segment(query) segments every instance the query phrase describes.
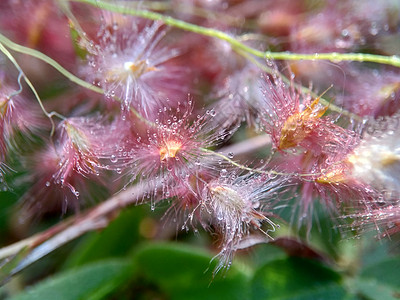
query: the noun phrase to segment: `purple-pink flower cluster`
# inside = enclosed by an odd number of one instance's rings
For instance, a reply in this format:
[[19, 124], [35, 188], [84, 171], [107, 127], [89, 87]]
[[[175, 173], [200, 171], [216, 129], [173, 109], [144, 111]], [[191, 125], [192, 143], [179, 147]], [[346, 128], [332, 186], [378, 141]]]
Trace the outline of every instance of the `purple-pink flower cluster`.
[[[40, 140], [30, 151], [20, 150], [20, 165], [29, 172], [30, 187], [21, 199], [26, 218], [54, 211], [78, 210], [94, 197], [88, 186], [94, 184], [113, 194], [135, 184], [143, 186], [143, 193], [135, 199], [140, 203], [149, 203], [153, 209], [161, 202], [171, 203], [167, 214], [174, 214], [174, 220], [185, 228], [201, 227], [220, 236], [217, 270], [228, 268], [237, 250], [271, 240], [280, 223], [305, 228], [309, 233], [315, 216], [314, 207], [319, 202], [328, 216], [340, 222], [343, 216], [354, 218], [354, 224], [364, 228], [376, 226], [383, 237], [400, 231], [400, 141], [399, 106], [400, 72], [390, 68], [373, 68], [342, 62], [323, 64], [306, 61], [287, 63], [257, 59], [223, 41], [169, 27], [161, 21], [154, 21], [125, 14], [108, 12], [75, 2], [67, 11], [77, 16], [77, 21], [61, 16], [54, 17], [55, 3], [43, 0], [36, 6], [29, 0], [25, 5], [34, 9], [30, 27], [16, 28], [8, 26], [6, 19], [0, 22], [0, 27], [21, 43], [37, 49], [47, 48], [45, 52], [96, 88], [91, 91], [66, 83], [62, 88], [70, 90], [41, 100], [45, 108], [60, 113], [51, 115], [57, 124], [53, 128], [21, 78], [38, 76], [39, 92], [45, 93], [47, 84], [43, 84], [43, 71], [51, 84], [52, 72], [42, 68], [35, 70], [29, 62], [21, 63], [24, 74], [0, 76], [0, 160], [3, 175], [5, 164], [13, 165], [9, 154], [24, 147], [16, 136], [21, 135]], [[217, 13], [232, 14], [232, 23], [171, 10], [171, 14], [198, 25], [215, 28], [242, 39], [248, 46], [265, 49], [271, 48], [308, 53], [332, 51], [343, 52], [364, 50], [365, 42], [374, 40], [378, 32], [389, 35], [396, 27], [386, 19], [389, 4], [367, 3], [375, 12], [362, 11], [363, 17], [357, 16], [354, 0], [336, 6], [334, 1], [328, 1], [318, 14], [306, 15], [306, 3], [293, 4], [265, 1], [265, 11], [258, 11], [253, 1], [244, 2], [241, 10], [234, 2], [190, 1], [188, 7], [206, 9], [211, 5]], [[265, 34], [272, 39], [250, 39], [246, 27], [236, 26], [236, 19], [245, 20], [253, 18], [258, 27], [256, 35]], [[252, 151], [252, 137], [264, 135], [271, 140], [260, 152]], [[68, 24], [73, 37], [54, 36], [51, 30]], [[11, 13], [24, 5], [9, 1], [3, 10]], [[237, 143], [241, 145], [238, 155], [224, 150]], [[280, 208], [290, 206], [291, 216], [280, 215]], [[53, 29], [41, 26], [43, 19], [52, 20]], [[286, 42], [280, 44], [277, 35], [286, 37]], [[67, 45], [62, 52], [59, 43]], [[347, 10], [346, 17], [336, 22]]]

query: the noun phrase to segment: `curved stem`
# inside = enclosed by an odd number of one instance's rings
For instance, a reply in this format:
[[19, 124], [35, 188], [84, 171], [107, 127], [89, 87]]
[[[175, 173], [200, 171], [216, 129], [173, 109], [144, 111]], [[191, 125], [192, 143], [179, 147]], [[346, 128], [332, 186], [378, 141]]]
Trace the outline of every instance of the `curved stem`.
[[385, 56], [372, 54], [356, 53], [339, 53], [335, 52], [327, 53], [303, 54], [298, 53], [284, 52], [259, 51], [242, 43], [230, 35], [221, 31], [212, 28], [208, 28], [193, 24], [154, 12], [143, 10], [139, 10], [117, 5], [112, 3], [95, 0], [72, 0], [70, 1], [85, 3], [103, 9], [114, 12], [132, 15], [148, 19], [162, 21], [168, 25], [188, 31], [201, 34], [207, 36], [214, 37], [227, 42], [235, 49], [239, 49], [255, 56], [266, 59], [285, 60], [326, 60], [334, 62], [345, 61], [371, 62], [390, 65], [397, 67], [400, 67], [400, 57], [396, 56]]
[[77, 77], [70, 72], [64, 68], [57, 62], [53, 59], [42, 53], [36, 50], [15, 43], [0, 33], [0, 42], [9, 48], [17, 52], [25, 54], [36, 58], [45, 62], [50, 65], [57, 70], [71, 81], [81, 86], [91, 90], [98, 93], [103, 94], [103, 90], [102, 89], [91, 84]]
[[[46, 55], [34, 49], [29, 48], [18, 44], [10, 40], [0, 33], [0, 50], [11, 60], [18, 70], [22, 71], [21, 69], [7, 49], [3, 45], [3, 44], [14, 51], [34, 57], [50, 65], [71, 81], [83, 87], [93, 91], [100, 94], [104, 94], [103, 89], [95, 86], [79, 78], [67, 70], [63, 67], [57, 62], [53, 59]], [[45, 109], [36, 91], [31, 83], [24, 74], [24, 79], [32, 90], [38, 100], [42, 110], [49, 119], [53, 115], [66, 119], [56, 112], [48, 113]], [[131, 106], [130, 109], [133, 114], [140, 120], [150, 126], [154, 127], [156, 125], [154, 123], [146, 119], [136, 110]], [[116, 97], [114, 97], [115, 100], [121, 102], [121, 100]], [[54, 130], [54, 125], [53, 128], [52, 133]]]
[[[44, 231], [33, 236], [0, 249], [0, 259], [4, 259], [8, 258], [12, 261], [14, 256], [22, 251], [26, 251], [21, 258], [17, 258], [17, 266], [10, 271], [5, 281], [12, 276], [44, 256], [68, 242], [88, 232], [101, 229], [108, 225], [118, 214], [123, 208], [128, 206], [138, 204], [143, 194], [154, 190], [158, 184], [154, 181], [144, 181], [133, 186], [115, 195], [86, 212], [72, 217]], [[244, 154], [269, 144], [270, 140], [265, 136], [260, 140], [260, 135], [247, 141], [220, 149], [225, 153], [234, 150], [238, 154]], [[205, 152], [216, 154], [216, 152], [210, 150], [204, 149]], [[249, 143], [253, 146], [248, 148]], [[220, 157], [226, 157], [221, 154]]]
[[[233, 160], [222, 153], [213, 151], [213, 150], [208, 149], [204, 148], [200, 148], [200, 150], [206, 153], [212, 154], [219, 157], [223, 159], [232, 165], [243, 170], [255, 173], [261, 174], [268, 175], [289, 176], [307, 177], [311, 177], [317, 175], [322, 175], [319, 173], [305, 174], [289, 173], [279, 172], [274, 170], [270, 170], [254, 169], [241, 164]], [[246, 142], [249, 143], [248, 139]]]
[[[46, 116], [50, 120], [51, 124], [51, 136], [54, 134], [55, 126], [52, 116], [56, 114], [57, 113], [53, 112], [49, 113], [45, 108], [36, 90], [31, 82], [25, 74], [15, 59], [11, 54], [4, 46], [0, 41], [0, 50], [12, 63], [20, 73], [20, 75], [18, 78], [18, 84], [20, 85], [20, 82], [21, 74], [24, 79], [24, 80], [29, 87], [33, 93], [38, 102], [41, 109]], [[20, 86], [20, 90], [22, 90], [22, 86]], [[59, 115], [58, 112], [57, 115]]]
[[[295, 88], [304, 93], [308, 93], [312, 96], [316, 98], [316, 97], [320, 97], [320, 103], [325, 106], [328, 106], [329, 111], [333, 111], [352, 119], [361, 122], [363, 121], [363, 118], [334, 104], [329, 101], [318, 95], [310, 89], [297, 83], [291, 82], [289, 78], [288, 78], [281, 73], [279, 75], [285, 83], [289, 85], [293, 84]], [[243, 56], [260, 69], [267, 73], [271, 74], [277, 71], [261, 63], [256, 59], [252, 56], [247, 53], [243, 53], [242, 51], [235, 51]]]

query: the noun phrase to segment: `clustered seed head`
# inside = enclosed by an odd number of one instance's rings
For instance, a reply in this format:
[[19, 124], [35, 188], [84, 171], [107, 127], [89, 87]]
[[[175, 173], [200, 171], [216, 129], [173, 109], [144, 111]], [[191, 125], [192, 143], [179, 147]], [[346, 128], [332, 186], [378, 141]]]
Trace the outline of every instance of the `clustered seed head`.
[[86, 44], [86, 50], [90, 53], [87, 59], [90, 65], [82, 67], [82, 71], [86, 76], [87, 80], [97, 84], [104, 89], [106, 96], [115, 101], [119, 101], [123, 110], [128, 111], [132, 107], [142, 113], [146, 118], [154, 120], [154, 116], [167, 98], [178, 99], [186, 95], [183, 88], [185, 84], [183, 67], [176, 66], [171, 62], [180, 53], [168, 45], [161, 46], [167, 31], [161, 22], [146, 22], [140, 19], [111, 15], [112, 24], [106, 24], [99, 30], [97, 40]]
[[[211, 218], [216, 229], [222, 233], [222, 249], [218, 256], [221, 259], [215, 271], [228, 267], [235, 251], [244, 247], [248, 247], [253, 244], [259, 243], [260, 239], [250, 233], [254, 231], [259, 231], [265, 234], [266, 240], [271, 239], [267, 232], [274, 231], [276, 226], [265, 214], [264, 210], [272, 203], [272, 195], [282, 184], [282, 180], [274, 181], [269, 181], [264, 178], [246, 175], [240, 176], [230, 176], [214, 180], [205, 185], [201, 193], [201, 203], [204, 207], [204, 209]], [[269, 229], [262, 230], [263, 222], [269, 225]]]
[[[399, 73], [390, 69], [366, 69], [350, 64], [319, 65], [317, 61], [297, 61], [290, 65], [255, 59], [227, 42], [192, 33], [176, 32], [160, 21], [151, 21], [119, 13], [101, 12], [96, 8], [86, 8], [85, 13], [91, 16], [78, 21], [69, 20], [80, 62], [74, 67], [83, 78], [97, 87], [98, 96], [79, 90], [63, 96], [46, 99], [41, 110], [56, 111], [45, 115], [57, 124], [51, 130], [32, 104], [21, 80], [26, 74], [11, 79], [0, 73], [0, 163], [2, 168], [11, 149], [19, 149], [18, 133], [43, 141], [33, 148], [35, 153], [21, 160], [21, 164], [30, 168], [32, 185], [21, 200], [27, 216], [59, 209], [79, 208], [85, 199], [94, 197], [86, 188], [91, 184], [104, 188], [111, 194], [137, 183], [142, 192], [132, 202], [149, 202], [152, 208], [166, 200], [171, 204], [167, 214], [173, 216], [179, 226], [196, 228], [199, 223], [205, 230], [217, 233], [221, 244], [216, 271], [228, 268], [237, 250], [272, 239], [279, 220], [310, 232], [313, 221], [315, 204], [320, 203], [325, 213], [337, 220], [337, 216], [346, 213], [355, 219], [355, 225], [368, 227], [373, 223], [385, 236], [399, 232], [400, 147], [399, 102]], [[306, 52], [365, 50], [361, 40], [371, 39], [379, 32], [386, 32], [383, 23], [388, 4], [376, 4], [375, 15], [365, 10], [359, 18], [357, 0], [344, 4], [328, 1], [317, 15], [309, 16], [302, 4], [296, 4], [295, 11], [269, 2], [268, 12], [260, 15], [257, 23], [263, 33], [284, 35], [288, 45], [274, 45], [275, 39], [259, 46]], [[20, 38], [41, 47], [39, 36], [42, 31], [42, 15], [49, 15], [56, 7], [43, 4], [36, 9], [32, 24]], [[210, 21], [184, 13], [184, 17], [207, 28], [213, 25], [229, 33], [233, 28], [219, 20]], [[266, 135], [272, 144], [258, 153], [250, 136]], [[46, 40], [52, 53], [59, 49], [60, 38], [53, 37]], [[226, 12], [235, 5], [229, 1], [225, 5], [211, 4], [218, 10]], [[335, 21], [348, 10], [350, 17], [340, 23]], [[66, 10], [73, 14], [81, 6], [77, 3]], [[300, 84], [310, 81], [316, 85], [308, 90]], [[374, 28], [366, 31], [366, 20], [375, 22]], [[243, 31], [245, 45], [252, 36]], [[222, 146], [237, 149], [239, 155]], [[280, 212], [288, 207], [290, 214]], [[291, 23], [292, 18], [303, 22]]]

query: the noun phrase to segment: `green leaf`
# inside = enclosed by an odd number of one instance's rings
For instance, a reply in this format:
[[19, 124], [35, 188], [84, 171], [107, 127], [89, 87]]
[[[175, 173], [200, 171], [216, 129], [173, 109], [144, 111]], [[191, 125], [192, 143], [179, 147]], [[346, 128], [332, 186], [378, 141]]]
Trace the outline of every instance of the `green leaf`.
[[340, 299], [344, 299], [348, 296], [345, 290], [341, 285], [341, 278], [339, 274], [317, 262], [305, 259], [293, 257], [282, 259], [269, 262], [263, 266], [256, 272], [252, 281], [252, 299]]
[[372, 300], [379, 300], [383, 299], [388, 300], [394, 300], [399, 299], [399, 295], [394, 292], [392, 287], [384, 285], [376, 280], [372, 279], [357, 278], [356, 280], [352, 281], [351, 286], [354, 291], [359, 295], [361, 295], [365, 298]]
[[76, 249], [69, 258], [65, 265], [66, 268], [69, 268], [82, 265], [108, 257], [121, 257], [127, 255], [134, 245], [135, 245], [140, 241], [139, 228], [140, 223], [143, 219], [144, 211], [144, 207], [134, 207], [129, 209], [124, 210], [107, 228], [100, 232], [96, 232], [89, 235]]
[[24, 292], [15, 296], [10, 300], [58, 300], [101, 299], [122, 282], [126, 280], [130, 265], [126, 260], [109, 260], [71, 270], [61, 273], [41, 282]]
[[374, 279], [386, 285], [391, 286], [396, 290], [400, 291], [400, 276], [394, 276], [399, 273], [400, 267], [400, 257], [396, 257], [394, 258], [390, 258], [383, 260], [378, 263], [369, 266], [363, 269], [360, 276], [364, 278]]
[[363, 295], [370, 299], [398, 299], [400, 296], [400, 277], [398, 275], [400, 268], [400, 257], [393, 257], [384, 259], [373, 264], [371, 264], [364, 268], [355, 283], [356, 287], [358, 293]]
[[173, 243], [175, 244], [155, 244], [144, 247], [136, 253], [135, 258], [139, 273], [147, 280], [159, 287], [160, 290], [167, 294], [169, 299], [197, 299], [201, 300], [208, 299], [248, 299], [249, 293], [248, 284], [249, 280], [245, 273], [233, 265], [225, 274], [217, 274], [214, 279], [212, 274], [217, 262], [212, 260], [212, 256], [195, 248], [184, 245]]

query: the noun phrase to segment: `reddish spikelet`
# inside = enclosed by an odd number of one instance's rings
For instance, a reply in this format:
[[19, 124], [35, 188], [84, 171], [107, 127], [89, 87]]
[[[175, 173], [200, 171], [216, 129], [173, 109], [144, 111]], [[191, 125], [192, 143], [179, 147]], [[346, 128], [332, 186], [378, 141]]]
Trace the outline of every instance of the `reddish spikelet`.
[[[7, 189], [7, 187], [4, 183], [4, 174], [9, 167], [4, 162], [6, 159], [7, 152], [11, 150], [17, 152], [27, 145], [27, 140], [23, 140], [24, 144], [20, 145], [19, 141], [15, 138], [17, 133], [21, 133], [25, 137], [30, 137], [31, 133], [38, 133], [38, 128], [43, 126], [43, 122], [40, 118], [35, 103], [30, 103], [22, 94], [22, 87], [19, 81], [19, 89], [17, 89], [7, 82], [5, 73], [0, 70], [0, 185], [3, 189]], [[31, 109], [26, 109], [27, 107], [31, 107]]]
[[[292, 116], [299, 113], [300, 109], [300, 95], [295, 92], [293, 85], [288, 89], [282, 80], [274, 71], [272, 79], [269, 74], [264, 76], [264, 83], [262, 87], [262, 91], [264, 95], [263, 118], [262, 120], [265, 132], [271, 136], [274, 148], [280, 148], [281, 133], [286, 121]], [[269, 65], [273, 66], [275, 65], [271, 64]]]
[[[225, 170], [217, 174], [203, 170], [196, 176], [191, 176], [186, 185], [182, 185], [177, 190], [173, 203], [168, 213], [174, 213], [174, 223], [180, 215], [183, 222], [182, 230], [189, 230], [189, 226], [197, 230], [197, 223], [209, 231], [219, 233], [221, 252], [216, 256], [218, 263], [214, 271], [214, 275], [222, 269], [228, 269], [237, 250], [244, 249], [260, 243], [265, 243], [273, 238], [267, 233], [275, 230], [277, 226], [266, 216], [271, 215], [272, 199], [276, 198], [284, 184], [284, 178], [271, 177], [247, 174], [237, 176], [235, 170]], [[269, 229], [262, 229], [266, 222]]]
[[148, 22], [132, 17], [112, 14], [113, 22], [103, 25], [98, 34], [99, 42], [92, 41], [86, 45], [89, 54], [88, 59], [88, 67], [82, 69], [88, 80], [100, 85], [104, 90], [107, 97], [120, 101], [123, 110], [127, 110], [132, 106], [146, 117], [153, 120], [158, 110], [166, 105], [165, 100], [169, 98], [174, 99], [180, 99], [185, 93], [183, 75], [183, 69], [173, 65], [171, 60], [180, 54], [176, 49], [172, 49], [166, 45], [161, 44], [167, 32], [161, 22]]
[[[399, 116], [394, 116], [383, 121], [378, 121], [367, 126], [366, 132], [361, 141], [355, 144], [347, 152], [343, 151], [333, 159], [329, 165], [322, 165], [321, 174], [315, 181], [315, 186], [321, 194], [332, 195], [343, 203], [347, 198], [352, 201], [347, 203], [359, 211], [349, 217], [357, 218], [354, 225], [360, 227], [367, 227], [374, 223], [379, 232], [385, 236], [386, 229], [381, 228], [389, 228], [388, 235], [398, 231], [397, 221], [397, 205], [399, 197], [400, 179], [399, 174], [400, 170], [399, 135]], [[390, 223], [394, 226], [386, 225]]]
[[[37, 104], [31, 102], [22, 95], [22, 87], [19, 82], [20, 88], [16, 88], [7, 82], [6, 78], [4, 73], [0, 73], [0, 143], [1, 159], [4, 159], [6, 151], [10, 148], [14, 150], [18, 150], [18, 144], [15, 140], [14, 135], [19, 132], [28, 138], [32, 133], [37, 135], [39, 127], [44, 127], [45, 122], [41, 119]], [[30, 106], [30, 109], [25, 109]]]
[[59, 139], [55, 146], [55, 151], [59, 159], [59, 169], [53, 176], [55, 183], [67, 186], [71, 189], [72, 192], [76, 192], [74, 188], [69, 182], [70, 177], [75, 173], [85, 177], [92, 174], [97, 174], [99, 165], [98, 159], [95, 153], [97, 147], [98, 149], [98, 141], [91, 130], [96, 127], [96, 123], [91, 120], [84, 118], [70, 118], [64, 121], [63, 121], [60, 127], [61, 131]]
[[341, 52], [353, 50], [362, 43], [361, 29], [354, 19], [350, 18], [346, 19], [343, 18], [343, 11], [336, 9], [331, 4], [320, 13], [312, 15], [307, 19], [294, 25], [291, 30], [289, 38], [290, 40], [290, 50], [298, 52], [335, 52], [333, 51]]
[[[324, 211], [328, 214], [333, 216], [337, 216], [341, 208], [346, 204], [355, 205], [350, 201], [360, 201], [364, 205], [374, 196], [374, 192], [368, 185], [354, 179], [350, 180], [345, 180], [345, 176], [348, 169], [348, 165], [345, 161], [346, 158], [354, 149], [358, 144], [361, 138], [355, 132], [335, 126], [335, 132], [334, 139], [325, 141], [313, 146], [310, 144], [309, 150], [303, 151], [299, 150], [296, 156], [290, 156], [289, 153], [281, 153], [281, 163], [278, 163], [277, 169], [297, 175], [296, 186], [300, 184], [301, 196], [296, 196], [297, 202], [293, 207], [290, 224], [297, 220], [297, 227], [305, 225], [308, 232], [310, 232], [312, 224], [314, 212], [314, 207], [317, 201], [321, 203]], [[330, 136], [328, 131], [325, 136]]]
[[306, 11], [306, 4], [302, 2], [295, 2], [288, 0], [285, 0], [277, 2], [270, 2], [267, 8], [263, 10], [261, 14], [258, 19], [258, 25], [262, 33], [268, 36], [286, 37], [288, 36], [293, 25], [299, 23], [303, 18], [303, 16]]
[[400, 187], [400, 154], [399, 139], [400, 135], [399, 116], [395, 115], [382, 121], [377, 121], [368, 125], [362, 141], [337, 163], [332, 165], [318, 180], [322, 182], [336, 182], [354, 180], [360, 181], [372, 187], [389, 199], [398, 194]]
[[[38, 178], [36, 183], [27, 193], [23, 198], [25, 209], [28, 216], [37, 213], [43, 213], [47, 211], [41, 207], [45, 205], [51, 208], [57, 208], [62, 207], [64, 212], [68, 207], [72, 206], [76, 209], [80, 208], [78, 200], [80, 193], [79, 188], [85, 187], [87, 178], [97, 181], [98, 177], [103, 166], [100, 161], [109, 144], [115, 144], [115, 128], [104, 125], [105, 123], [100, 117], [75, 117], [64, 120], [58, 127], [56, 131], [55, 142], [47, 147], [44, 151], [38, 154], [34, 159], [35, 177]], [[51, 196], [57, 195], [58, 201], [54, 200]], [[35, 211], [42, 208], [43, 212]]]
[[348, 131], [334, 124], [334, 121], [327, 117], [322, 118], [328, 107], [319, 105], [320, 96], [312, 101], [307, 98], [300, 102], [300, 94], [296, 92], [292, 85], [288, 88], [280, 77], [276, 76], [271, 80], [270, 76], [266, 76], [263, 91], [265, 98], [263, 104], [264, 113], [262, 122], [266, 133], [270, 134], [275, 148], [279, 150], [284, 150], [300, 146], [316, 155], [319, 155], [325, 152], [333, 152], [332, 147], [339, 148], [342, 144], [347, 143]]
[[192, 114], [192, 110], [191, 101], [189, 101], [189, 108], [184, 108], [178, 107], [175, 113], [173, 109], [166, 109], [161, 111], [153, 126], [148, 127], [145, 134], [141, 134], [137, 132], [133, 133], [131, 137], [125, 140], [125, 144], [121, 145], [122, 151], [112, 157], [118, 167], [129, 168], [128, 172], [133, 180], [138, 176], [161, 182], [161, 188], [163, 193], [162, 198], [168, 197], [172, 196], [170, 189], [172, 185], [177, 185], [180, 183], [185, 183], [188, 177], [192, 174], [196, 174], [199, 168], [203, 167], [207, 167], [207, 161], [202, 159], [209, 156], [203, 149], [216, 144], [220, 138], [224, 138], [215, 129], [209, 126], [214, 115], [209, 111], [203, 116], [197, 115], [197, 117]]

